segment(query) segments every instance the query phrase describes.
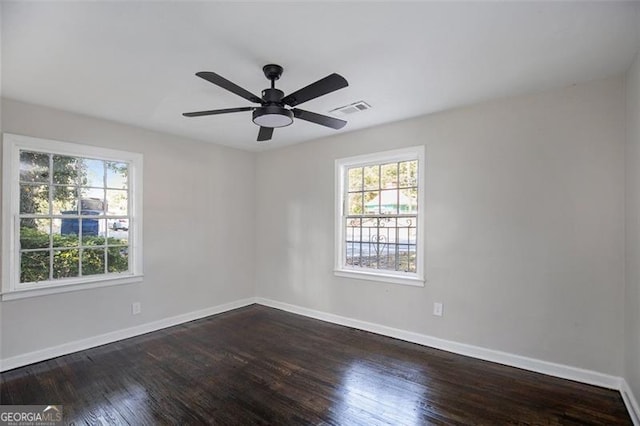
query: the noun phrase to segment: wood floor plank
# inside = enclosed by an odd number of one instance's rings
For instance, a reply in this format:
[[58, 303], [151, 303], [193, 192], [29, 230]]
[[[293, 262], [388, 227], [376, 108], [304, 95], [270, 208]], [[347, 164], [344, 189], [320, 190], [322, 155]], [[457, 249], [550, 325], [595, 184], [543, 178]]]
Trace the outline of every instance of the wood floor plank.
[[631, 421], [618, 392], [462, 356], [312, 319], [257, 305], [248, 307], [24, 367], [0, 374], [0, 404], [63, 404], [65, 421], [70, 424], [186, 425], [193, 424], [247, 425], [252, 424], [305, 425], [495, 425], [510, 424], [533, 425], [630, 425]]

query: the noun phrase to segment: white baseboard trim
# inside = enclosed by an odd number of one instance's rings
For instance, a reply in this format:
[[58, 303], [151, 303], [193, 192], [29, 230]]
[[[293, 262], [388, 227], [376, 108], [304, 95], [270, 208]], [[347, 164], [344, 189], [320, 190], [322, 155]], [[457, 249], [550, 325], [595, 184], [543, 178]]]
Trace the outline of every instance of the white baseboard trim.
[[625, 379], [622, 379], [622, 382], [620, 391], [624, 402], [631, 417], [632, 421], [635, 426], [640, 426], [640, 405], [634, 395], [633, 392], [628, 384]]
[[258, 297], [256, 303], [293, 313], [382, 335], [446, 351], [523, 369], [548, 375], [617, 390], [621, 390], [621, 378], [593, 371], [536, 359], [439, 338], [359, 320], [302, 307], [264, 298]]
[[9, 370], [30, 364], [110, 343], [155, 331], [228, 311], [256, 303], [254, 298], [247, 298], [228, 303], [159, 320], [124, 329], [103, 334], [92, 337], [71, 342], [56, 346], [35, 351], [0, 360], [0, 372]]

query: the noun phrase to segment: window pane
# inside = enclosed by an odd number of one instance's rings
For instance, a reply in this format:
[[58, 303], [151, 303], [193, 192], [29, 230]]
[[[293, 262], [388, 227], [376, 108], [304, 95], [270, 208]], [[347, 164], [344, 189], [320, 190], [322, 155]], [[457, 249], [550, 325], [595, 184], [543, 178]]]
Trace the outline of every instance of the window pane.
[[109, 245], [127, 245], [129, 237], [128, 227], [129, 227], [128, 219], [114, 219], [109, 221], [107, 232]]
[[62, 219], [53, 219], [53, 247], [77, 247], [79, 244], [79, 219], [75, 218], [64, 218]]
[[104, 180], [105, 178], [105, 162], [101, 160], [89, 159], [79, 159], [80, 183], [83, 186], [104, 188], [105, 184]]
[[362, 177], [363, 175], [363, 167], [358, 167], [356, 168], [352, 168], [348, 170], [348, 185], [349, 191], [362, 191], [363, 187]]
[[79, 273], [79, 249], [70, 249], [68, 250], [54, 250], [53, 267], [53, 278], [56, 279], [71, 277], [77, 277]]
[[53, 155], [53, 183], [66, 186], [74, 186], [79, 184], [81, 173], [79, 165], [79, 159], [75, 157], [55, 155]]
[[414, 226], [407, 229], [408, 238], [407, 239], [408, 243], [413, 244], [417, 244], [417, 229], [414, 224]]
[[381, 214], [398, 214], [398, 190], [383, 190], [380, 194], [380, 210]]
[[78, 191], [76, 187], [58, 186], [53, 186], [53, 201], [52, 212], [54, 215], [65, 214], [78, 214], [77, 207]]
[[49, 183], [49, 154], [36, 152], [20, 151], [20, 181], [25, 182], [34, 182]]
[[356, 266], [360, 264], [361, 250], [361, 229], [362, 219], [349, 219], [346, 225], [345, 233], [346, 239], [346, 245], [345, 249], [346, 259], [346, 264]]
[[105, 190], [97, 188], [80, 188], [80, 204], [81, 214], [86, 215], [102, 215], [106, 213], [105, 198]]
[[128, 263], [128, 247], [110, 247], [107, 252], [108, 258], [107, 257], [108, 272], [127, 272], [129, 268]]
[[362, 205], [363, 197], [363, 193], [352, 193], [348, 195], [348, 209], [347, 214], [352, 215], [359, 215], [363, 213], [363, 203]]
[[113, 215], [128, 215], [128, 192], [125, 190], [106, 190], [107, 200], [108, 214]]
[[381, 241], [378, 246], [378, 269], [389, 270], [396, 270], [395, 259], [395, 248], [396, 246], [385, 241]]
[[106, 227], [106, 219], [96, 219], [82, 218], [82, 246], [90, 246], [105, 245]]
[[386, 234], [387, 242], [395, 244], [398, 238], [398, 232], [397, 225], [398, 219], [394, 218], [381, 218], [381, 225], [388, 229]]
[[386, 188], [397, 188], [398, 184], [398, 163], [392, 163], [386, 164], [381, 166], [381, 188], [385, 189]]
[[105, 257], [104, 259], [105, 251], [104, 247], [97, 249], [82, 249], [82, 276], [90, 275], [103, 274], [105, 273]]
[[20, 220], [20, 245], [21, 249], [29, 249], [48, 248], [50, 241], [50, 227], [51, 223], [50, 219], [36, 219], [29, 218]]
[[41, 251], [25, 252], [20, 253], [20, 283], [30, 282], [45, 281], [49, 279], [50, 261], [50, 251], [46, 250]]
[[351, 266], [357, 266], [361, 263], [359, 262], [360, 256], [360, 251], [359, 253], [360, 246], [359, 244], [347, 241], [346, 246], [346, 257], [345, 264]]
[[20, 185], [20, 214], [49, 214], [49, 189], [48, 185]]
[[361, 244], [361, 266], [366, 267], [376, 267], [376, 239], [378, 222], [377, 218], [362, 219]]
[[415, 272], [416, 270], [415, 255], [416, 257], [416, 249], [414, 245], [399, 245], [398, 250], [399, 255], [398, 258], [398, 270], [408, 272]]
[[364, 167], [364, 183], [365, 189], [372, 189], [374, 190], [379, 189], [379, 174], [380, 168], [377, 164], [373, 166]]
[[416, 244], [416, 217], [406, 217], [404, 218], [400, 218], [397, 220], [398, 224], [398, 230], [399, 242], [404, 243]]
[[418, 202], [417, 198], [418, 194], [417, 188], [410, 188], [406, 189], [400, 189], [400, 213], [407, 214], [414, 214], [417, 212]]
[[106, 162], [107, 182], [107, 187], [117, 189], [128, 189], [128, 163]]
[[413, 187], [417, 186], [417, 170], [418, 172], [417, 163], [417, 159], [412, 161], [403, 162], [399, 163], [400, 170], [399, 183], [401, 187]]
[[379, 208], [380, 204], [379, 191], [373, 191], [365, 193], [364, 214], [379, 214], [380, 210]]

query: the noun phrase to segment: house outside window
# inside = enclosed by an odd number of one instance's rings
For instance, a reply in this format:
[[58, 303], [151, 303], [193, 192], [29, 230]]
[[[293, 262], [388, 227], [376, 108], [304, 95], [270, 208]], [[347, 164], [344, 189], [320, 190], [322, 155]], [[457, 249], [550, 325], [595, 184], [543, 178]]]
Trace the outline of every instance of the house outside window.
[[142, 275], [142, 154], [9, 134], [3, 135], [3, 236], [3, 275], [2, 296], [3, 300], [139, 281]]
[[357, 278], [413, 285], [423, 285], [424, 243], [423, 231], [424, 147], [420, 146], [341, 159], [336, 161], [336, 275]]

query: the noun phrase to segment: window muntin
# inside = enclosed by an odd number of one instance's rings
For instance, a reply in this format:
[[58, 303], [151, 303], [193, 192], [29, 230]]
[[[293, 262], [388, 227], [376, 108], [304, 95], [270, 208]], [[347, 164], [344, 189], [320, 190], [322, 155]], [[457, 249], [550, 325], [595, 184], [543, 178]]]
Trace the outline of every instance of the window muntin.
[[140, 154], [47, 140], [4, 134], [3, 215], [3, 233], [9, 237], [3, 243], [3, 298], [13, 292], [67, 286], [74, 286], [101, 281], [116, 283], [131, 282], [130, 277], [141, 277], [141, 228], [141, 198], [142, 158]]
[[423, 189], [421, 183], [422, 147], [412, 148], [350, 158], [337, 161], [338, 200], [340, 212], [337, 223], [337, 247], [336, 272], [362, 273], [358, 278], [367, 278], [373, 275], [422, 281], [422, 254], [423, 250], [421, 217], [422, 211], [421, 194]]

